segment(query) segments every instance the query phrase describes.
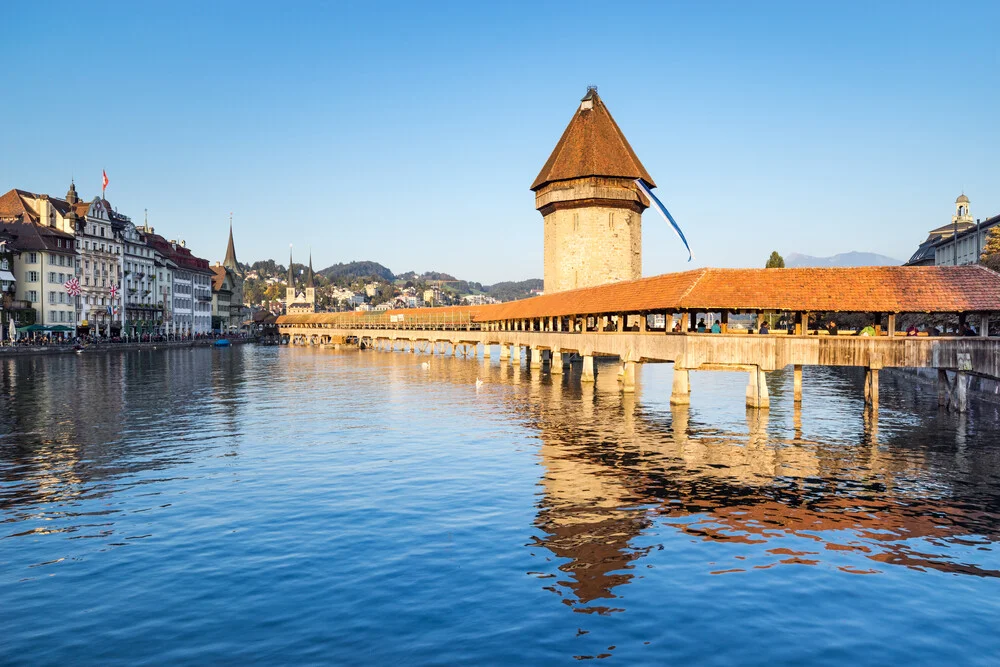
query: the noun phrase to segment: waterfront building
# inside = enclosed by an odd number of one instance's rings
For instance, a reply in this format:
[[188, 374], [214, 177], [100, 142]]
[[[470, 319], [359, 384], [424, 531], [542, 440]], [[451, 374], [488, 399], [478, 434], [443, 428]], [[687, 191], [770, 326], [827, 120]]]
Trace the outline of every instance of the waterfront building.
[[[106, 199], [97, 196], [89, 203], [80, 200], [72, 183], [65, 199], [71, 207], [70, 214], [76, 226], [77, 245], [80, 252], [80, 265], [81, 313], [77, 323], [83, 332], [106, 334], [110, 327], [112, 333], [121, 332], [121, 320], [123, 316], [125, 295], [122, 286], [124, 266], [124, 246], [123, 231], [125, 223], [130, 221], [127, 217], [117, 213]], [[112, 285], [118, 288], [117, 296], [112, 296]]]
[[[213, 272], [212, 283], [212, 330], [226, 332], [233, 326], [232, 309], [234, 298], [234, 284], [232, 272], [219, 263], [211, 267]], [[238, 320], [234, 322], [238, 325]]]
[[293, 314], [312, 313], [316, 312], [316, 299], [311, 254], [310, 255], [304, 290], [300, 292], [296, 289], [294, 272], [292, 266], [292, 255], [290, 250], [289, 266], [287, 278], [286, 297], [286, 313]]
[[164, 305], [160, 297], [160, 281], [163, 274], [162, 266], [158, 267], [156, 259], [156, 249], [148, 244], [141, 230], [148, 226], [148, 222], [142, 228], [138, 228], [129, 220], [123, 220], [120, 234], [124, 250], [124, 265], [122, 289], [124, 293], [125, 309], [124, 331], [129, 335], [161, 333]]
[[171, 240], [170, 244], [175, 265], [172, 288], [173, 298], [170, 333], [184, 335], [197, 335], [210, 333], [212, 328], [212, 279], [214, 274], [207, 260], [197, 257], [187, 248], [184, 240]]
[[[222, 327], [239, 328], [244, 320], [244, 286], [245, 278], [244, 273], [237, 260], [233, 237], [232, 220], [230, 219], [229, 235], [226, 254], [222, 264], [212, 268], [216, 275], [213, 279], [213, 311], [216, 316], [226, 320]], [[228, 305], [225, 310], [217, 308], [214, 298], [219, 273], [218, 268], [223, 268], [226, 278], [219, 284], [227, 283], [229, 292]]]
[[[961, 225], [956, 233], [938, 239], [933, 246], [935, 265], [961, 265], [978, 263], [987, 239], [987, 235], [992, 228], [1000, 223], [1000, 215], [996, 215], [984, 220], [976, 219], [975, 224], [971, 222], [972, 217], [968, 210], [969, 201], [964, 194], [958, 200], [964, 199], [965, 214], [961, 221]], [[957, 206], [961, 205], [956, 201]]]
[[649, 206], [635, 182], [638, 178], [652, 189], [655, 185], [601, 99], [595, 87], [590, 87], [552, 153], [531, 186], [536, 195], [536, 208], [544, 218], [544, 290], [548, 293], [640, 278], [642, 274], [641, 249], [641, 214]]
[[[907, 266], [930, 266], [942, 264], [955, 264], [955, 247], [952, 241], [956, 234], [965, 236], [965, 242], [960, 244], [961, 256], [972, 261], [957, 261], [958, 264], [976, 263], [979, 255], [978, 248], [983, 247], [973, 243], [973, 239], [968, 238], [967, 232], [975, 228], [977, 224], [970, 213], [970, 199], [963, 193], [955, 200], [955, 212], [948, 224], [930, 230], [927, 237], [907, 262]], [[945, 256], [948, 249], [953, 253], [950, 257]], [[971, 259], [974, 254], [975, 259]]]
[[[12, 189], [0, 197], [0, 228], [20, 252], [12, 263], [15, 294], [11, 302], [19, 311], [32, 310], [30, 318], [36, 324], [74, 326], [77, 320], [78, 299], [68, 293], [64, 283], [78, 274], [78, 259], [72, 219], [67, 217], [70, 208], [66, 202], [22, 190]], [[29, 324], [28, 317], [16, 316], [18, 325]]]
[[[20, 256], [14, 235], [4, 227], [0, 227], [0, 340], [8, 339], [10, 330], [9, 326], [11, 318], [16, 322], [24, 324], [30, 324], [34, 322], [34, 313], [29, 304], [16, 298], [16, 279], [13, 272], [15, 260]], [[25, 316], [30, 314], [30, 318]]]
[[152, 250], [154, 270], [156, 274], [155, 288], [154, 292], [161, 316], [161, 322], [155, 328], [155, 333], [164, 334], [178, 333], [174, 328], [173, 305], [173, 292], [174, 272], [177, 267], [174, 257], [175, 252], [170, 242], [160, 235], [156, 234], [154, 228], [149, 225], [147, 220], [143, 227], [138, 228], [146, 245]]

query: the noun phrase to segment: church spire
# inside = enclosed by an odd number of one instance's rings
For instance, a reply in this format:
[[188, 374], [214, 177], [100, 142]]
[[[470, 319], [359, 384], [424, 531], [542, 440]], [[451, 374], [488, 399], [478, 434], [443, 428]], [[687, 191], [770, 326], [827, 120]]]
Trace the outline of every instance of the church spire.
[[289, 260], [287, 282], [287, 288], [292, 289], [294, 288], [294, 274], [292, 266], [293, 261], [292, 258], [292, 247], [290, 243]]
[[230, 213], [230, 223], [229, 236], [226, 254], [223, 262], [223, 266], [238, 273], [240, 272], [238, 263], [236, 257], [233, 236], [232, 217], [232, 213]]
[[314, 273], [312, 264], [311, 251], [310, 249], [309, 257], [309, 261], [306, 286], [308, 288], [314, 288]]

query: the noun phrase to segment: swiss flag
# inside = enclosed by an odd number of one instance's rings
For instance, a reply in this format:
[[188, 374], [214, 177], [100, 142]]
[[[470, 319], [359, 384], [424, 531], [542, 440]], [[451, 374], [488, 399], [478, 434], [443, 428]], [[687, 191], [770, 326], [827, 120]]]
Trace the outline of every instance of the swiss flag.
[[103, 179], [102, 180], [102, 190], [106, 188], [109, 183], [109, 179], [108, 178], [105, 170], [102, 170]]

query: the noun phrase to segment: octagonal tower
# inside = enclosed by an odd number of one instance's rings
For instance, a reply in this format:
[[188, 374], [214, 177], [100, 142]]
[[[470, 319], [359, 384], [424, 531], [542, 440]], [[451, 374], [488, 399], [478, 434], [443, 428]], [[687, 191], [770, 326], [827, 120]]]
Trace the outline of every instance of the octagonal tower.
[[625, 280], [640, 278], [642, 273], [641, 214], [649, 205], [634, 182], [641, 178], [651, 189], [655, 185], [599, 96], [595, 87], [590, 87], [555, 148], [531, 187], [536, 196], [536, 208], [544, 217], [544, 290], [549, 293]]

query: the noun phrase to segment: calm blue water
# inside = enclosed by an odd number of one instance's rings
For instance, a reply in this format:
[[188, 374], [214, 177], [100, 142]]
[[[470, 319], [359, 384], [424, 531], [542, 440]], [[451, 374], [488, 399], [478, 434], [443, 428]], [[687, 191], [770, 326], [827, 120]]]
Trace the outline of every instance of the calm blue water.
[[806, 368], [802, 411], [791, 407], [791, 373], [770, 377], [773, 408], [765, 419], [745, 410], [743, 374], [693, 373], [691, 409], [670, 408], [671, 366], [641, 367], [635, 397], [619, 394], [613, 366], [602, 366], [596, 387], [581, 387], [575, 374], [560, 377], [470, 360], [413, 355], [239, 346], [223, 350], [200, 349], [0, 359], [0, 664], [342, 664], [569, 663], [585, 658], [617, 663], [778, 664], [995, 664], [1000, 651], [1000, 419], [995, 408], [976, 405], [967, 417], [938, 412], [933, 388], [884, 379], [878, 422], [863, 417], [860, 374]]

